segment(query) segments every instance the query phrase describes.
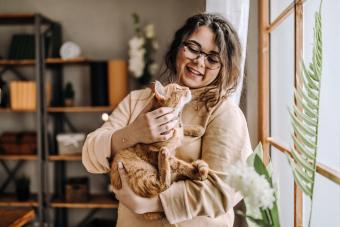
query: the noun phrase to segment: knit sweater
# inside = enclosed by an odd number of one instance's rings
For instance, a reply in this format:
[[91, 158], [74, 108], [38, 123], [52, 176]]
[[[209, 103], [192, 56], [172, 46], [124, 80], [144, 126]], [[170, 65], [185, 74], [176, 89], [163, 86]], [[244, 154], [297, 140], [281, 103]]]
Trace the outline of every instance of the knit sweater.
[[[230, 99], [224, 99], [208, 111], [204, 103], [196, 99], [203, 89], [192, 89], [193, 100], [185, 106], [182, 115], [183, 125], [199, 125], [204, 129], [202, 134], [197, 137], [184, 136], [183, 144], [176, 151], [176, 157], [189, 162], [199, 159], [206, 161], [211, 169], [208, 178], [204, 181], [185, 180], [173, 183], [168, 189], [159, 195], [166, 216], [163, 220], [149, 221], [127, 209], [123, 204], [119, 204], [117, 226], [149, 227], [172, 226], [185, 227], [189, 226], [200, 227], [232, 227], [234, 220], [233, 208], [241, 199], [240, 194], [235, 192], [226, 182], [226, 170], [228, 166], [240, 161], [244, 163], [252, 151], [246, 122], [242, 111]], [[109, 159], [111, 154], [111, 136], [115, 131], [124, 127], [133, 122], [153, 97], [150, 88], [133, 91], [121, 102], [102, 126], [88, 135], [83, 147], [82, 158], [83, 164], [90, 173], [106, 173], [110, 171]]]

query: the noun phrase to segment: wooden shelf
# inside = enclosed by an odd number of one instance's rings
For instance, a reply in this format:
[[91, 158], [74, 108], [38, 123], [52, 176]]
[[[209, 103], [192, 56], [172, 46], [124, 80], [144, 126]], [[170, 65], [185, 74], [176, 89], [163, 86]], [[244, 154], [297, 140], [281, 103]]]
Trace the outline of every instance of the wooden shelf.
[[[102, 112], [111, 111], [116, 107], [112, 106], [79, 106], [75, 107], [48, 107], [47, 111], [51, 113], [61, 113], [65, 112], [74, 113], [93, 112]], [[0, 108], [0, 114], [1, 112], [6, 113], [11, 113], [30, 112], [32, 113], [36, 111], [34, 110], [15, 110], [8, 108]]]
[[13, 208], [0, 208], [0, 214], [1, 222], [1, 226], [23, 226], [30, 221], [32, 221], [36, 216], [33, 208], [15, 208], [11, 207]]
[[32, 194], [28, 201], [18, 201], [15, 194], [0, 194], [0, 206], [5, 207], [33, 207], [31, 206], [37, 207], [38, 205], [37, 196]]
[[39, 15], [42, 20], [41, 22], [44, 24], [49, 24], [53, 23], [51, 20], [44, 16], [38, 14], [28, 13], [1, 13], [0, 16], [0, 25], [34, 25], [34, 19], [36, 15]]
[[0, 108], [0, 113], [3, 112], [11, 113], [14, 112], [32, 112], [32, 113], [36, 111], [34, 110], [14, 110], [10, 108]]
[[62, 199], [56, 199], [52, 200], [51, 205], [51, 207], [56, 208], [118, 208], [118, 201], [114, 199], [112, 195], [90, 195], [90, 197], [89, 201], [85, 202], [68, 202]]
[[57, 112], [100, 112], [111, 111], [115, 108], [112, 106], [79, 106], [77, 107], [50, 107], [48, 108], [48, 112], [52, 112], [50, 113]]
[[74, 155], [49, 155], [48, 160], [53, 161], [78, 161], [82, 159], [82, 158], [81, 154], [78, 154]]
[[21, 154], [13, 155], [0, 154], [0, 160], [29, 160], [33, 161], [38, 159], [37, 155], [25, 155]]
[[[88, 63], [91, 61], [87, 58], [81, 57], [77, 58], [70, 59], [52, 58], [47, 58], [45, 61], [46, 64], [81, 64]], [[1, 60], [0, 61], [0, 65], [6, 66], [9, 65], [17, 65], [15, 66], [24, 65], [35, 65], [35, 60], [33, 59], [15, 60], [9, 60], [3, 59]]]

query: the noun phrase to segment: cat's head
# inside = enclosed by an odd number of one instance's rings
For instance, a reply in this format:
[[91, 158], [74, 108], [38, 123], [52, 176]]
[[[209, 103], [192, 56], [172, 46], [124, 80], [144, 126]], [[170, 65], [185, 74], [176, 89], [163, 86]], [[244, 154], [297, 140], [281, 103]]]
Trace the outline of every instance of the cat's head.
[[159, 81], [153, 82], [152, 89], [155, 93], [155, 97], [157, 101], [161, 107], [171, 107], [178, 111], [182, 111], [183, 107], [191, 100], [191, 93], [189, 88], [187, 87], [181, 86], [175, 83], [169, 84], [167, 86], [163, 86]]

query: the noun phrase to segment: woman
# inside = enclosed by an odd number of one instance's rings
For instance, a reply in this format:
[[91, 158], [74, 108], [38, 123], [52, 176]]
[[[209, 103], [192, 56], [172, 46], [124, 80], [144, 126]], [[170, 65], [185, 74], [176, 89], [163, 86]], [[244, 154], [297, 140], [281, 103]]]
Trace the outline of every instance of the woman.
[[[233, 208], [240, 200], [240, 196], [231, 189], [225, 182], [225, 171], [228, 166], [239, 161], [244, 162], [251, 151], [250, 142], [246, 122], [240, 108], [227, 98], [235, 89], [239, 76], [240, 54], [240, 47], [239, 40], [235, 31], [227, 21], [218, 15], [204, 13], [190, 17], [186, 22], [176, 33], [165, 59], [167, 68], [166, 75], [169, 82], [177, 82], [191, 89], [193, 100], [183, 109], [182, 118], [184, 124], [197, 125], [204, 127], [204, 133], [198, 137], [185, 137], [183, 145], [176, 150], [176, 156], [189, 162], [199, 159], [204, 159], [212, 170], [206, 181], [194, 181], [188, 180], [176, 182], [158, 196], [153, 198], [142, 198], [135, 194], [125, 182], [125, 174], [123, 164], [119, 166], [123, 185], [122, 189], [114, 192], [120, 202], [118, 213], [118, 221], [117, 226], [212, 226], [233, 226], [234, 218]], [[109, 159], [119, 150], [132, 146], [138, 143], [150, 143], [169, 139], [172, 135], [168, 133], [176, 124], [176, 117], [171, 108], [161, 108], [148, 112], [152, 103], [151, 89], [145, 89], [131, 92], [119, 105], [113, 112], [109, 120], [100, 128], [88, 135], [83, 150], [83, 163], [89, 172], [96, 173], [105, 173], [110, 171]], [[166, 219], [155, 221], [146, 221], [137, 214], [156, 211], [165, 211]]]

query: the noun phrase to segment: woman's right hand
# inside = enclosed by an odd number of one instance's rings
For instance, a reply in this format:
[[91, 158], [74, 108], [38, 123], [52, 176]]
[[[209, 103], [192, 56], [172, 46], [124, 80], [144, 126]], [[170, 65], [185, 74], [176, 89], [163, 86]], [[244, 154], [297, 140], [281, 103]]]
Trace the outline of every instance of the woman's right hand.
[[131, 135], [135, 137], [134, 139], [139, 143], [143, 143], [148, 144], [161, 141], [165, 141], [173, 136], [173, 128], [177, 125], [178, 121], [178, 117], [173, 108], [167, 107], [162, 107], [157, 109], [150, 112], [145, 112], [143, 111], [129, 127]]

